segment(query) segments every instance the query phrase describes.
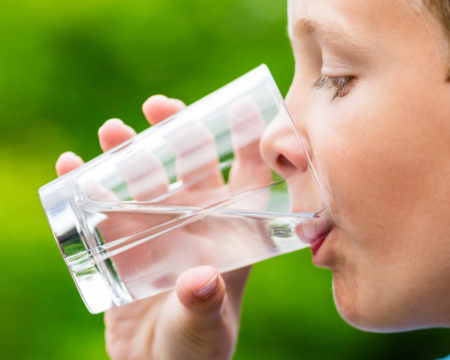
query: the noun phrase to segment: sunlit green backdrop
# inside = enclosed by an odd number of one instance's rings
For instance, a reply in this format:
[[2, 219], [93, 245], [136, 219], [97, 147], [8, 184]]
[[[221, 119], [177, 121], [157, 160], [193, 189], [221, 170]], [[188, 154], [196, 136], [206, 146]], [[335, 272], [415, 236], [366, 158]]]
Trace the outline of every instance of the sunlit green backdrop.
[[[59, 153], [71, 149], [87, 160], [98, 154], [97, 129], [108, 118], [119, 117], [140, 131], [147, 127], [140, 110], [141, 104], [150, 94], [163, 93], [190, 103], [261, 63], [268, 63], [283, 93], [287, 91], [293, 72], [293, 61], [286, 33], [286, 5], [284, 0], [238, 0], [216, 1], [152, 0], [2, 0], [0, 4], [0, 188], [2, 192], [0, 265], [3, 273], [0, 290], [0, 359], [105, 359], [102, 315], [90, 315], [85, 308], [59, 253], [38, 199], [37, 188], [55, 177], [54, 163]], [[340, 319], [333, 305], [329, 272], [312, 267], [309, 250], [263, 262], [255, 267], [245, 299], [240, 337], [235, 359], [432, 359], [450, 352], [450, 340], [448, 330], [432, 330], [390, 335], [364, 333], [350, 327]]]

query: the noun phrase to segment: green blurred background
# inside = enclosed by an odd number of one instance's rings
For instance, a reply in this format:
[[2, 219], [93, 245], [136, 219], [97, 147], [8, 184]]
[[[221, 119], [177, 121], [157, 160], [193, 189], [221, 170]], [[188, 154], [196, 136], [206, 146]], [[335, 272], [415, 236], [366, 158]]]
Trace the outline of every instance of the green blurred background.
[[[70, 149], [88, 160], [98, 155], [97, 129], [107, 118], [120, 117], [140, 132], [147, 126], [140, 109], [143, 101], [151, 94], [162, 93], [190, 103], [264, 62], [270, 67], [283, 93], [287, 91], [293, 72], [293, 60], [286, 32], [286, 4], [284, 0], [185, 1], [181, 0], [64, 0], [2, 0], [0, 10], [0, 160], [2, 197], [1, 214], [2, 229], [0, 259], [3, 276], [0, 300], [0, 359], [107, 359], [104, 347], [102, 315], [90, 315], [85, 308], [60, 255], [38, 199], [37, 188], [55, 177], [54, 164], [59, 153]], [[309, 250], [270, 260], [255, 266], [245, 298], [240, 338], [235, 359], [430, 359], [449, 354], [450, 336], [448, 330], [429, 330], [400, 334], [370, 334], [353, 329], [340, 319], [332, 301], [330, 272], [312, 267]]]

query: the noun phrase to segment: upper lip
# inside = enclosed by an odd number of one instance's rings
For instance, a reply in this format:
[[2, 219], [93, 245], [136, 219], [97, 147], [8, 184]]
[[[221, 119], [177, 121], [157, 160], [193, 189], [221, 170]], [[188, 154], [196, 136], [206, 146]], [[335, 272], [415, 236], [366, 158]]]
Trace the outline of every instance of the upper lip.
[[314, 214], [316, 215], [304, 223], [297, 225], [295, 229], [296, 233], [300, 240], [311, 245], [318, 240], [326, 236], [331, 230], [333, 226], [333, 222], [328, 210], [326, 209]]

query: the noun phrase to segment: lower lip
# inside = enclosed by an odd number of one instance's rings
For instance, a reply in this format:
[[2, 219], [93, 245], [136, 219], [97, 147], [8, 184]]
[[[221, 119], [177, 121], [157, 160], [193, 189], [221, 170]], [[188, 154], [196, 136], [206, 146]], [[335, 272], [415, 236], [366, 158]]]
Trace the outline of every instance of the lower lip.
[[326, 238], [328, 234], [326, 234], [324, 235], [313, 242], [310, 247], [311, 247], [311, 249], [313, 256], [315, 256], [319, 250]]

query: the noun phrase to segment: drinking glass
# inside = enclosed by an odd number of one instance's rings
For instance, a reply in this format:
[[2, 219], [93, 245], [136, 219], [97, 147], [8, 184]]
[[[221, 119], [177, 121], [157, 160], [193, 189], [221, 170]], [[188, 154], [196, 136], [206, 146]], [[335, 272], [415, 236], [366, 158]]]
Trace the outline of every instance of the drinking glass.
[[[189, 268], [201, 265], [211, 265], [223, 273], [278, 255], [307, 247], [299, 234], [306, 234], [322, 229], [330, 217], [328, 207], [308, 157], [286, 109], [281, 95], [267, 67], [262, 65], [117, 147], [101, 155], [75, 170], [43, 186], [38, 192], [59, 248], [89, 312], [96, 313], [173, 289], [178, 275]], [[289, 145], [290, 151], [303, 160], [307, 167], [282, 177], [269, 167], [267, 158], [278, 141]], [[290, 176], [295, 177], [295, 210], [292, 206], [294, 193], [289, 194], [288, 185]]]

